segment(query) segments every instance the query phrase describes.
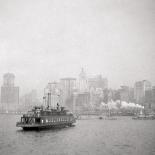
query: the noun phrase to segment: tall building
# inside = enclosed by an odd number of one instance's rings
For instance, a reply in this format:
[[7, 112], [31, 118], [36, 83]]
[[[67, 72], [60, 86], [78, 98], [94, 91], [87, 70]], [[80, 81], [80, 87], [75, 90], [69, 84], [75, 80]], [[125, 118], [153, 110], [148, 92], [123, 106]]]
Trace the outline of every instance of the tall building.
[[88, 92], [88, 80], [85, 72], [83, 68], [82, 68], [80, 73], [79, 76], [78, 80], [77, 81], [77, 90], [78, 88], [79, 92], [83, 93], [82, 92], [86, 93], [84, 92]]
[[120, 100], [123, 101], [129, 102], [129, 98], [130, 100], [129, 95], [129, 87], [127, 86], [121, 86], [121, 89], [119, 90], [120, 92]]
[[151, 90], [151, 83], [148, 81], [146, 80], [142, 80], [144, 81], [139, 81], [135, 83], [134, 88], [134, 98], [137, 104], [140, 104], [144, 106], [148, 106], [149, 103], [151, 98], [150, 96]]
[[19, 87], [14, 86], [14, 82], [15, 78], [14, 74], [10, 73], [6, 73], [5, 75], [4, 73], [3, 80], [3, 86], [1, 88], [1, 101], [3, 110], [10, 111], [16, 111], [18, 109], [19, 101]]
[[155, 110], [155, 86], [153, 86], [152, 89], [152, 100], [151, 98], [152, 101], [151, 108]]
[[[47, 99], [48, 97], [50, 101], [48, 101], [49, 106], [56, 107], [57, 105], [57, 103], [62, 104], [62, 100], [61, 95], [62, 95], [60, 89], [60, 83], [56, 82], [50, 82], [52, 83], [48, 83], [47, 88], [46, 86], [44, 93], [46, 94], [44, 94], [46, 98], [45, 104], [47, 104]], [[50, 93], [50, 96], [48, 96], [48, 93]]]
[[63, 78], [61, 79], [60, 80], [60, 85], [62, 92], [62, 98], [64, 106], [71, 107], [72, 107], [71, 103], [72, 105], [72, 96], [74, 91], [76, 87], [76, 79], [74, 78]]
[[90, 101], [90, 96], [89, 92], [81, 92], [83, 93], [77, 92], [79, 93], [76, 92], [74, 93], [73, 94], [73, 111], [77, 113], [78, 113], [82, 112], [87, 111], [90, 106], [90, 103], [89, 105]]

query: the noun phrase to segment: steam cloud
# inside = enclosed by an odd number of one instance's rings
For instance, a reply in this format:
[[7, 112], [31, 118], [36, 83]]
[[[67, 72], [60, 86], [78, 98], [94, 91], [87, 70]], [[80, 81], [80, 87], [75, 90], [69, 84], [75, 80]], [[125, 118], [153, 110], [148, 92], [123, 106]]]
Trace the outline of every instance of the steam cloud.
[[112, 101], [109, 101], [106, 105], [103, 101], [101, 104], [101, 107], [105, 108], [103, 107], [110, 109], [120, 109], [118, 108], [122, 109], [120, 108], [129, 109], [144, 109], [144, 106], [138, 104], [132, 103], [126, 103], [128, 102], [118, 100], [116, 101], [110, 100]]

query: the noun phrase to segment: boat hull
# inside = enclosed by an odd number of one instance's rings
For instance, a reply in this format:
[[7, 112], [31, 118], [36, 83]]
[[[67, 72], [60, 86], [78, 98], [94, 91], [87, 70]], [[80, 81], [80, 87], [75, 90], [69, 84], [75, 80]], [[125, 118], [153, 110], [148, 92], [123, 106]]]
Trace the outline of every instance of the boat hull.
[[52, 124], [48, 124], [50, 123], [44, 124], [27, 124], [17, 123], [16, 126], [19, 127], [23, 128], [23, 130], [36, 130], [51, 129], [62, 128], [74, 126], [73, 123], [75, 122], [65, 122], [67, 123], [62, 123], [56, 124], [58, 123]]
[[155, 120], [155, 116], [153, 115], [138, 115], [134, 117], [131, 119], [138, 120]]

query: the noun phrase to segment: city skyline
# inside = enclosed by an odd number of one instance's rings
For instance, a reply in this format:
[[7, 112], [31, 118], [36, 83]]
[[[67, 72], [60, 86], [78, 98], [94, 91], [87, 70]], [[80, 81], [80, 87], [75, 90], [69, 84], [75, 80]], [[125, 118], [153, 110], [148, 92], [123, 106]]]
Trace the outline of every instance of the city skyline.
[[[141, 83], [146, 82], [146, 81], [150, 83], [150, 88], [154, 89], [153, 88], [155, 87], [152, 82], [145, 79], [137, 81], [136, 81], [131, 85], [121, 85], [117, 88], [115, 88], [109, 87], [109, 80], [105, 77], [104, 77], [100, 74], [94, 75], [96, 74], [91, 75], [87, 75], [84, 69], [82, 67], [81, 70], [80, 74], [76, 77], [62, 77], [56, 80], [50, 81], [46, 81], [46, 82], [42, 88], [41, 87], [37, 88], [38, 87], [33, 88], [31, 87], [27, 90], [24, 92], [25, 89], [21, 86], [19, 85], [21, 93], [21, 95], [27, 94], [28, 93], [33, 90], [35, 90], [40, 94], [44, 93], [44, 89], [50, 84], [58, 85], [62, 84], [62, 81], [65, 80], [73, 80], [75, 81], [74, 85], [74, 89], [76, 90], [80, 90], [82, 92], [89, 91], [91, 87], [98, 88], [102, 88], [104, 90], [119, 90], [126, 87], [134, 89], [136, 83]], [[13, 80], [13, 86], [17, 86], [18, 85], [18, 81], [16, 81], [16, 75], [13, 73], [8, 73], [10, 72], [3, 74], [2, 78], [3, 78], [1, 86], [8, 82], [4, 80], [4, 78], [6, 75], [10, 75], [14, 76], [15, 84]], [[84, 77], [80, 77], [82, 76], [81, 73], [85, 74], [84, 75]], [[99, 83], [96, 83], [98, 81]], [[95, 81], [96, 84], [94, 84]], [[99, 82], [104, 82], [102, 83]]]
[[[144, 106], [148, 108], [154, 108], [154, 86], [151, 85], [151, 82], [145, 80], [141, 81], [137, 81], [134, 85], [134, 89], [127, 86], [120, 86], [120, 89], [115, 90], [108, 88], [108, 80], [104, 78], [100, 75], [93, 77], [89, 78], [85, 72], [83, 68], [80, 73], [78, 78], [61, 78], [59, 82], [55, 82], [49, 83], [44, 88], [44, 92], [45, 98], [49, 99], [48, 105], [49, 104], [55, 107], [60, 101], [62, 105], [66, 107], [66, 106], [72, 110], [76, 107], [72, 105], [78, 105], [77, 111], [85, 109], [86, 107], [89, 108], [101, 108], [100, 106], [108, 105], [109, 107], [112, 103], [114, 109], [118, 109], [117, 108], [118, 101], [121, 106], [137, 108], [139, 107], [143, 108]], [[19, 87], [14, 85], [15, 75], [12, 73], [6, 73], [3, 77], [3, 84], [1, 87], [1, 101], [0, 110], [19, 110], [21, 108], [28, 108], [36, 104], [41, 104], [41, 98], [37, 94], [38, 89], [36, 90], [32, 90], [28, 93], [21, 96], [20, 99], [21, 103], [19, 104]], [[49, 98], [49, 94], [51, 94], [50, 96]]]
[[[39, 87], [39, 85], [34, 86], [36, 85], [30, 85], [30, 83], [27, 85], [31, 86], [29, 88], [25, 87], [22, 84], [21, 86], [19, 81], [16, 81], [20, 79], [15, 75], [16, 74], [9, 72], [5, 72], [7, 73], [4, 73], [1, 77], [0, 83], [2, 87], [3, 83], [3, 76], [8, 73], [9, 74], [14, 74], [15, 76], [15, 86], [18, 85], [20, 87], [21, 91], [21, 95], [23, 95], [29, 92], [34, 89], [36, 89], [39, 94], [42, 94], [44, 92], [44, 88], [46, 87], [48, 83], [55, 82], [56, 82], [60, 83], [61, 81], [61, 79], [66, 78], [74, 78], [78, 84], [79, 74], [75, 77], [76, 76], [66, 76], [51, 80], [42, 82]], [[135, 83], [138, 82], [145, 81], [145, 80], [149, 81], [148, 79], [143, 79], [135, 81], [129, 85], [127, 85], [127, 82], [126, 84], [124, 83], [125, 84], [121, 83], [123, 84], [119, 83], [121, 84], [117, 86], [119, 87], [111, 87], [111, 83], [110, 83], [108, 78], [103, 76], [102, 74], [95, 74], [89, 75], [85, 74], [87, 75], [87, 79], [98, 78], [96, 77], [101, 76], [102, 78], [107, 80], [108, 84], [108, 89], [118, 90], [119, 89], [123, 86], [127, 86], [130, 88], [134, 88]], [[153, 88], [154, 84], [151, 80], [150, 82], [151, 82]]]
[[[1, 78], [5, 72], [13, 72], [16, 76], [16, 83], [21, 87], [24, 92], [28, 90], [38, 88], [42, 89], [46, 83], [60, 79], [62, 77], [77, 77], [80, 71], [81, 67], [83, 67], [88, 75], [102, 74], [102, 76], [107, 78], [109, 82], [109, 87], [118, 89], [122, 85], [133, 86], [136, 81], [140, 81], [145, 79], [151, 81], [154, 86], [155, 84], [155, 74], [154, 70], [155, 62], [155, 48], [153, 42], [155, 40], [154, 29], [155, 25], [154, 14], [154, 1], [149, 0], [135, 1], [124, 0], [114, 1], [93, 1], [95, 2], [85, 1], [72, 2], [69, 0], [64, 2], [58, 1], [32, 1], [21, 2], [17, 0], [14, 2], [1, 0], [0, 5], [0, 76]], [[2, 77], [0, 83], [2, 85]]]

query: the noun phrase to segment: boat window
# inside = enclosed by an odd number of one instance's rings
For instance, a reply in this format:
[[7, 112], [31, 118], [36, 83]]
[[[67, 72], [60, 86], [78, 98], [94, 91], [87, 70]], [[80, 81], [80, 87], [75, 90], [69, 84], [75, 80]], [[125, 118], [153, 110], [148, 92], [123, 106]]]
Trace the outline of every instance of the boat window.
[[22, 117], [21, 122], [24, 122], [24, 118], [23, 119]]
[[36, 123], [40, 123], [40, 118], [36, 118], [35, 121]]

